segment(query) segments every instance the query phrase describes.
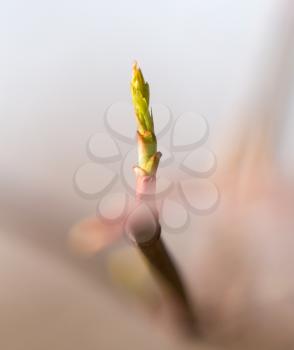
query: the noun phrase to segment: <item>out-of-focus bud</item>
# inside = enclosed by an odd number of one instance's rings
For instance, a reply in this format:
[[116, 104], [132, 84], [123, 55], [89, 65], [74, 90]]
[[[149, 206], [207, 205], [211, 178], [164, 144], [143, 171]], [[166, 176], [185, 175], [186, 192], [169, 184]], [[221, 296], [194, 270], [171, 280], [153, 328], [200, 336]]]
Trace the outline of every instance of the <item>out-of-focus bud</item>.
[[77, 223], [71, 230], [69, 236], [69, 243], [71, 248], [73, 252], [83, 256], [91, 256], [110, 245], [115, 241], [121, 237], [122, 233], [122, 229], [121, 225], [116, 224], [106, 224], [97, 218], [88, 218]]

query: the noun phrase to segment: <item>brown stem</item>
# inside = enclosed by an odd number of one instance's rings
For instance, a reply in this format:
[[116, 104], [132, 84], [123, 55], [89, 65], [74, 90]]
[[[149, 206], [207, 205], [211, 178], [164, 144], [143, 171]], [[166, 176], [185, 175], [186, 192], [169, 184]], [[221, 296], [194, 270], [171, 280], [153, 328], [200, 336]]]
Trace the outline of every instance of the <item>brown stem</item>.
[[143, 206], [147, 208], [152, 216], [148, 216], [143, 212], [138, 212], [132, 219], [131, 225], [129, 227], [129, 234], [147, 261], [152, 270], [164, 285], [164, 293], [168, 292], [173, 299], [177, 311], [176, 315], [184, 329], [189, 331], [195, 333], [196, 320], [183, 283], [179, 273], [173, 260], [167, 250], [161, 236], [161, 228], [155, 203], [155, 197], [156, 177], [143, 175], [137, 173], [137, 207]]
[[196, 320], [184, 286], [179, 273], [173, 260], [168, 252], [162, 239], [159, 234], [155, 238], [149, 242], [138, 244], [140, 250], [148, 262], [151, 268], [156, 274], [165, 284], [175, 301], [176, 307], [178, 305], [180, 313], [176, 315], [179, 317], [184, 329], [194, 334], [196, 327]]

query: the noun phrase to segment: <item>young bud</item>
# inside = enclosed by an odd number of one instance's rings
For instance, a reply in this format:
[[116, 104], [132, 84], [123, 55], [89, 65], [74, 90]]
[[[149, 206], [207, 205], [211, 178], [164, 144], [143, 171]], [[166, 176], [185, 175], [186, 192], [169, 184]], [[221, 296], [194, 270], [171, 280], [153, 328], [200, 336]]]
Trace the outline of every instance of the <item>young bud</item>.
[[133, 66], [133, 73], [131, 83], [131, 91], [133, 104], [136, 117], [137, 125], [138, 158], [138, 166], [144, 171], [146, 175], [155, 175], [161, 154], [157, 151], [157, 141], [154, 132], [154, 128], [152, 112], [149, 109], [149, 86], [147, 82], [145, 82], [142, 72], [137, 63], [135, 62]]

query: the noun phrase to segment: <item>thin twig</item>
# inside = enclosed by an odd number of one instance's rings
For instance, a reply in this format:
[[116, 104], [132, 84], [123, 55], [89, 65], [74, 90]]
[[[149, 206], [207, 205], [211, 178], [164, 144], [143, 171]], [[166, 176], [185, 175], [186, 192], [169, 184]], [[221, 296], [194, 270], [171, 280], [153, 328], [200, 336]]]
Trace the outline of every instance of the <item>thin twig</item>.
[[[155, 203], [156, 183], [156, 174], [161, 155], [157, 150], [157, 142], [154, 130], [153, 116], [149, 108], [149, 85], [145, 80], [139, 67], [135, 63], [133, 67], [133, 76], [131, 85], [131, 89], [137, 124], [138, 160], [138, 165], [134, 168], [136, 176], [136, 192], [137, 206], [134, 211], [128, 227], [128, 233], [146, 259], [151, 269], [160, 280], [160, 286], [169, 288], [162, 288], [166, 293], [167, 289], [173, 297], [175, 306], [180, 307], [181, 314], [177, 313], [178, 319], [181, 315], [180, 321], [184, 328], [194, 332], [196, 323], [194, 314], [183, 283], [179, 273], [161, 238], [161, 228]], [[145, 209], [140, 211], [138, 208]]]

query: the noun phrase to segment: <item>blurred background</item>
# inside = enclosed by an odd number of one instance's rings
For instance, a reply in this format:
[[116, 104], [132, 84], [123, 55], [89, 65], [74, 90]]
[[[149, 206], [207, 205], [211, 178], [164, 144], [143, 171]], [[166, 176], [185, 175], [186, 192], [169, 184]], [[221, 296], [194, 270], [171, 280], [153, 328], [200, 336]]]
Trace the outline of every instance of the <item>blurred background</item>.
[[[294, 287], [292, 272], [293, 223], [292, 214], [294, 206], [293, 177], [293, 140], [294, 76], [293, 63], [294, 3], [290, 0], [148, 1], [53, 1], [11, 0], [0, 5], [0, 116], [1, 126], [0, 149], [0, 226], [1, 235], [0, 342], [2, 349], [85, 349], [148, 348], [204, 348], [206, 342], [215, 347], [255, 349], [293, 349]], [[182, 273], [199, 316], [205, 339], [192, 344], [181, 337], [170, 334], [174, 326], [163, 326], [169, 315], [160, 316], [163, 302], [158, 295], [158, 289], [139, 255], [121, 238], [98, 253], [100, 246], [85, 259], [72, 253], [68, 246], [70, 232], [82, 220], [86, 220], [77, 229], [82, 232], [89, 230], [93, 241], [99, 236], [99, 221], [95, 218], [96, 202], [78, 196], [73, 187], [73, 175], [80, 164], [87, 161], [86, 144], [90, 135], [103, 130], [103, 116], [106, 108], [116, 100], [130, 101], [129, 83], [134, 59], [138, 61], [151, 88], [151, 101], [166, 104], [176, 117], [187, 111], [194, 111], [205, 116], [210, 128], [208, 145], [216, 154], [218, 168], [213, 178], [221, 194], [220, 206], [209, 216], [194, 217], [187, 232], [180, 234], [164, 234], [164, 238]]]

